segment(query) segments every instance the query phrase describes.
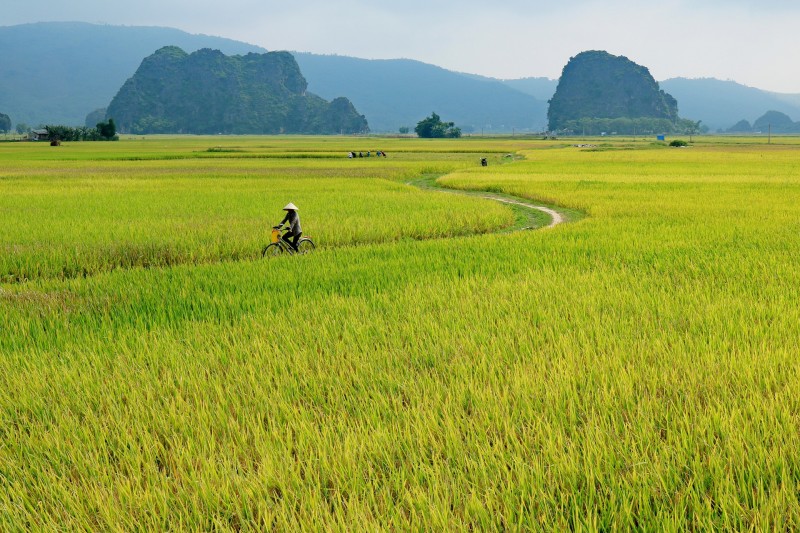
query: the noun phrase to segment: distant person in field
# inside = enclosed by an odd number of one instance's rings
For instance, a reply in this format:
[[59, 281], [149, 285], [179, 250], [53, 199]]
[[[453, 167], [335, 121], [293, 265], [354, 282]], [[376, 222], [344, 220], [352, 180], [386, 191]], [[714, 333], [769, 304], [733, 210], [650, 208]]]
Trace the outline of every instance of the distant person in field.
[[290, 202], [282, 209], [287, 212], [283, 220], [275, 227], [280, 230], [284, 224], [288, 222], [290, 230], [283, 235], [282, 239], [291, 246], [296, 252], [298, 249], [297, 244], [302, 234], [299, 215], [297, 206]]

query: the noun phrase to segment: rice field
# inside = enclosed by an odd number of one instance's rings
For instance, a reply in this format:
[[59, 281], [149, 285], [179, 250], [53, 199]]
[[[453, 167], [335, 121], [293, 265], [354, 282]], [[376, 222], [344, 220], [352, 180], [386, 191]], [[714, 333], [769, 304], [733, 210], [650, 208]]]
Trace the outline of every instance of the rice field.
[[448, 200], [404, 186], [403, 181], [424, 174], [440, 174], [463, 165], [431, 153], [422, 159], [411, 156], [349, 161], [342, 154], [319, 151], [274, 153], [275, 148], [250, 141], [241, 146], [218, 147], [186, 146], [187, 140], [171, 138], [171, 148], [160, 153], [148, 143], [134, 143], [146, 157], [135, 159], [134, 152], [124, 141], [117, 152], [104, 146], [86, 154], [79, 151], [93, 148], [74, 144], [65, 147], [63, 159], [43, 159], [54, 155], [49, 147], [21, 145], [23, 152], [4, 168], [0, 189], [0, 208], [5, 222], [0, 227], [0, 280], [9, 281], [85, 276], [119, 268], [198, 264], [228, 260], [255, 259], [268, 238], [268, 229], [282, 218], [281, 208], [290, 200], [303, 206], [306, 224], [323, 247], [329, 247], [485, 232], [515, 221], [507, 209], [460, 197]]
[[[49, 148], [25, 143], [0, 145], [0, 530], [332, 530], [797, 529], [800, 525], [800, 213], [800, 145], [794, 140], [704, 138], [685, 150], [641, 141], [617, 140], [586, 149], [563, 142], [519, 138], [428, 141], [405, 139], [155, 137]], [[508, 207], [479, 197], [444, 194], [406, 184], [436, 174], [442, 187], [514, 195], [587, 215], [549, 230], [508, 232], [517, 215]], [[257, 251], [288, 200], [300, 205], [304, 229], [322, 246], [313, 255], [260, 260]], [[347, 160], [343, 155], [369, 141], [390, 157]]]

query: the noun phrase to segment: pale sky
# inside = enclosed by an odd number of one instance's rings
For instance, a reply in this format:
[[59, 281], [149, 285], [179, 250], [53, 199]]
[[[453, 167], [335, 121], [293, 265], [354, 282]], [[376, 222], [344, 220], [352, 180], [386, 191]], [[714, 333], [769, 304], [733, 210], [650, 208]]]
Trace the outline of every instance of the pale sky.
[[371, 58], [410, 58], [454, 70], [499, 78], [546, 77], [557, 79], [569, 58], [584, 50], [604, 50], [630, 59], [649, 68], [655, 79], [712, 77], [779, 92], [800, 93], [800, 73], [794, 57], [800, 48], [800, 3], [795, 0], [547, 0], [282, 0], [3, 0], [0, 26], [42, 21], [75, 21], [127, 25], [162, 26], [245, 41], [272, 50], [290, 50]]

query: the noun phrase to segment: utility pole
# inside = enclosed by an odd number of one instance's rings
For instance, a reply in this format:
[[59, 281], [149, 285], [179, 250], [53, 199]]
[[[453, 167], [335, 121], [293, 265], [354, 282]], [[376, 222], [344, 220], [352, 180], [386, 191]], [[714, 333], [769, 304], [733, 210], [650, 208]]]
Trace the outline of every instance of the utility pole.
[[768, 124], [768, 144], [771, 144], [771, 124], [772, 123]]

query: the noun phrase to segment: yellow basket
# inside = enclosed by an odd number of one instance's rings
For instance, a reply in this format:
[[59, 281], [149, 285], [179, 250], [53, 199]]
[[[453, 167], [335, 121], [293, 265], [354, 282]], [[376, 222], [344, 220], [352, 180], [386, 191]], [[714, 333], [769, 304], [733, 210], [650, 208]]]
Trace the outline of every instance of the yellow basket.
[[273, 228], [271, 234], [271, 241], [272, 243], [276, 243], [279, 241], [280, 237], [280, 230], [276, 229]]

